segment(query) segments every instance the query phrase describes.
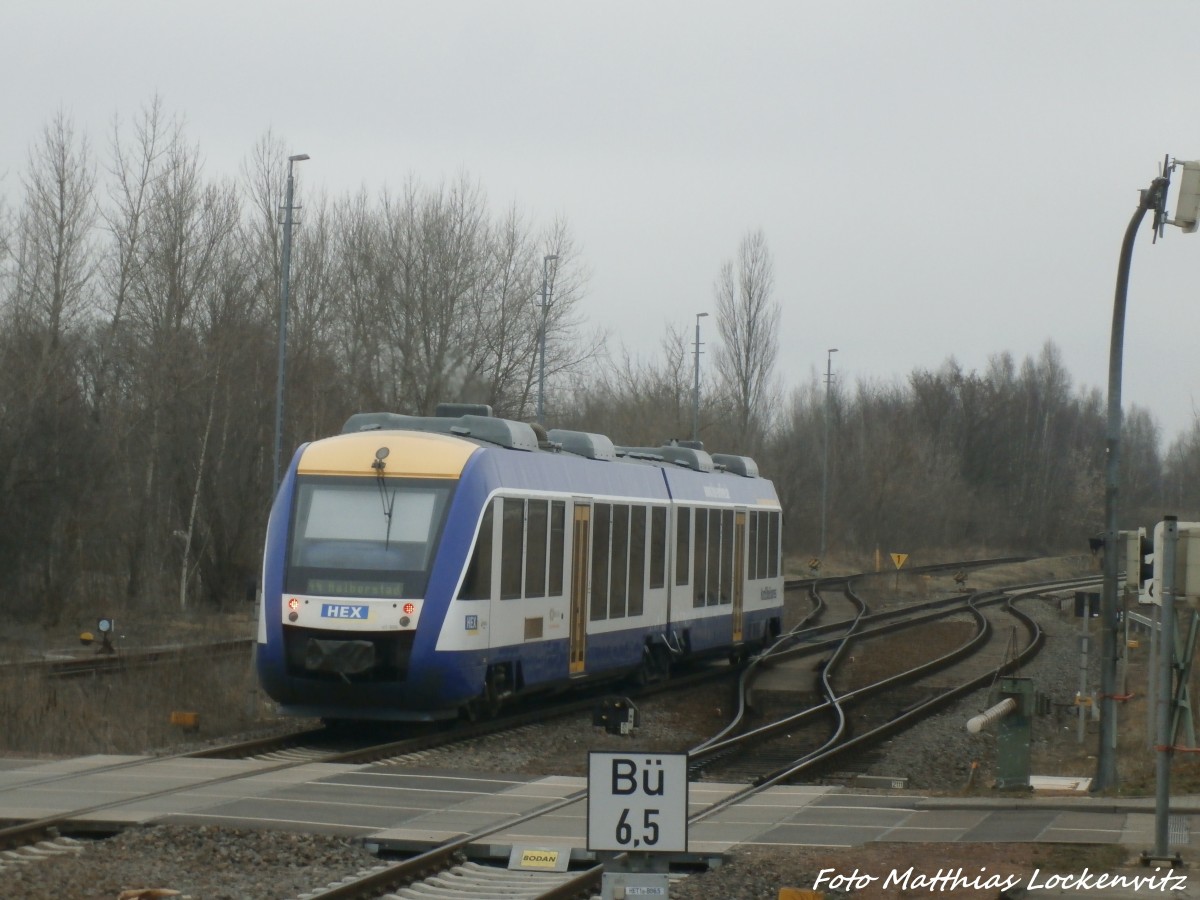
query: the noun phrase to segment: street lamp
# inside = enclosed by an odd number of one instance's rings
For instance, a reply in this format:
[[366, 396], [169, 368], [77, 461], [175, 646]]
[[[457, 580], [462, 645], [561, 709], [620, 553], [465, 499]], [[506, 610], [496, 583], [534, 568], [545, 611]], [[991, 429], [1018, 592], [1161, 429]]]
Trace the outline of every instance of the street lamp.
[[[1106, 448], [1104, 562], [1101, 601], [1101, 709], [1096, 773], [1092, 785], [1092, 791], [1116, 790], [1118, 783], [1116, 760], [1117, 727], [1116, 702], [1118, 647], [1118, 495], [1120, 462], [1121, 404], [1124, 326], [1133, 249], [1137, 230], [1147, 212], [1152, 212], [1155, 239], [1166, 222], [1178, 226], [1186, 233], [1194, 233], [1200, 221], [1200, 162], [1171, 161], [1166, 158], [1160, 175], [1139, 195], [1139, 203], [1127, 227], [1119, 258], [1110, 338]], [[1156, 798], [1156, 849], [1161, 859], [1166, 856], [1171, 739], [1162, 736], [1171, 729], [1165, 714], [1160, 719], [1159, 750]], [[1175, 219], [1166, 218], [1166, 204], [1172, 170], [1178, 165], [1183, 169]], [[1161, 626], [1164, 668], [1170, 667], [1173, 654], [1166, 621]]]
[[538, 423], [544, 426], [544, 387], [546, 343], [546, 329], [548, 310], [552, 289], [549, 285], [548, 273], [549, 263], [558, 260], [558, 254], [546, 254], [543, 259], [543, 278], [541, 290], [541, 320], [539, 332], [540, 359], [539, 367], [537, 416]]
[[307, 153], [288, 156], [288, 172], [286, 186], [286, 196], [284, 208], [279, 320], [274, 463], [274, 486], [277, 491], [281, 480], [281, 459], [283, 436], [284, 381], [285, 373], [287, 313], [288, 309], [294, 190], [293, 167], [294, 163], [311, 159]]
[[829, 430], [830, 408], [830, 393], [832, 380], [831, 363], [832, 353], [838, 352], [838, 348], [828, 348], [827, 353], [827, 364], [824, 421], [824, 443], [821, 511], [821, 530], [819, 559], [823, 560], [826, 550], [826, 515], [828, 484]]
[[693, 398], [693, 418], [692, 441], [698, 440], [699, 398], [700, 378], [699, 360], [701, 343], [700, 338], [700, 319], [709, 315], [707, 312], [696, 313], [695, 361], [694, 391]]

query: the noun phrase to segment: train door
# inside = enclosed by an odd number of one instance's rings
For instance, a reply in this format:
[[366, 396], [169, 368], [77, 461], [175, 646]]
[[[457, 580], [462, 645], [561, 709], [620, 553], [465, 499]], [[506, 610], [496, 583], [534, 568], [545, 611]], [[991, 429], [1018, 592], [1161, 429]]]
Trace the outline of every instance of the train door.
[[574, 675], [583, 673], [585, 669], [587, 612], [587, 595], [589, 583], [591, 506], [577, 501], [574, 506], [572, 541], [569, 650], [569, 674]]
[[743, 616], [745, 569], [745, 557], [747, 522], [747, 514], [745, 510], [736, 510], [735, 515], [733, 550], [732, 640], [739, 643], [743, 638]]

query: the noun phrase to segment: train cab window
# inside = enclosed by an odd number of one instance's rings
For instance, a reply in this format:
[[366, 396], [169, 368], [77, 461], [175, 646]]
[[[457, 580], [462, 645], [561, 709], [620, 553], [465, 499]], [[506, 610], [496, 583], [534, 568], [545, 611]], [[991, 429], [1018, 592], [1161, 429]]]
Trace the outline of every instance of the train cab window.
[[650, 509], [650, 567], [649, 586], [651, 590], [665, 588], [666, 570], [666, 548], [667, 508], [655, 506]]
[[507, 498], [500, 501], [502, 505], [500, 600], [520, 599], [522, 595], [523, 551], [525, 504], [521, 499]]
[[561, 597], [564, 592], [565, 507], [565, 501], [552, 501], [550, 515], [549, 554], [549, 596], [556, 597]]
[[477, 600], [485, 600], [491, 598], [493, 527], [493, 505], [489, 504], [484, 513], [478, 536], [459, 595], [460, 599]]
[[546, 597], [546, 573], [548, 526], [548, 502], [543, 500], [530, 500], [527, 504], [525, 587], [524, 596], [528, 598]]
[[721, 549], [722, 539], [721, 530], [722, 518], [720, 512], [716, 510], [709, 510], [708, 514], [707, 579], [705, 598], [705, 603], [710, 606], [719, 604], [721, 600], [720, 588], [721, 566]]
[[689, 568], [691, 560], [690, 548], [691, 544], [691, 509], [686, 507], [678, 507], [677, 514], [675, 568], [675, 586], [684, 586], [688, 584]]
[[611, 543], [611, 505], [602, 503], [594, 503], [592, 514], [591, 598], [589, 608], [589, 618], [594, 621], [607, 619], [608, 609], [610, 541]]
[[630, 506], [625, 504], [616, 504], [612, 508], [611, 574], [610, 575], [609, 618], [624, 618], [627, 613], [630, 524]]
[[412, 480], [386, 479], [382, 486], [373, 479], [314, 477], [298, 478], [292, 537], [284, 588], [291, 593], [385, 598], [420, 597], [424, 593], [451, 491], [448, 486]]
[[646, 507], [634, 505], [631, 509], [629, 540], [629, 570], [628, 615], [637, 617], [643, 613], [644, 605], [646, 549]]
[[709, 517], [707, 509], [696, 508], [695, 513], [695, 526], [693, 580], [693, 607], [702, 607], [706, 605], [706, 581], [709, 532]]

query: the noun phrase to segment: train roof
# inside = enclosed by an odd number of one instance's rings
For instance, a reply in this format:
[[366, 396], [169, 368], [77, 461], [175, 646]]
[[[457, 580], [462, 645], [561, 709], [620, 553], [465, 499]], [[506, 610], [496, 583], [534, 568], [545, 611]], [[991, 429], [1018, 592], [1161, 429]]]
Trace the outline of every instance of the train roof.
[[477, 414], [467, 414], [456, 417], [442, 416], [422, 417], [384, 412], [354, 414], [348, 419], [342, 430], [343, 434], [377, 430], [388, 431], [415, 431], [439, 433], [474, 439], [509, 449], [531, 451], [539, 449], [539, 440], [532, 426], [525, 423]]
[[729, 454], [708, 454], [698, 441], [672, 441], [657, 447], [636, 447], [616, 446], [606, 435], [565, 429], [542, 430], [541, 426], [493, 416], [491, 406], [476, 404], [439, 404], [436, 416], [415, 416], [385, 412], [358, 413], [348, 418], [342, 429], [343, 434], [371, 431], [412, 431], [445, 434], [513, 450], [565, 453], [591, 460], [610, 462], [637, 462], [669, 468], [677, 467], [703, 473], [723, 471], [746, 478], [760, 478], [758, 466], [751, 457]]

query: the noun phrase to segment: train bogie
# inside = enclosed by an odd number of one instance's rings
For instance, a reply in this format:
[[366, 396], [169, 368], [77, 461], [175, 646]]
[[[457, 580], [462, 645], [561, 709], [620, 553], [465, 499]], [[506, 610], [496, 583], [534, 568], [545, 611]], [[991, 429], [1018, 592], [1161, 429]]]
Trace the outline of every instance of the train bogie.
[[782, 598], [780, 511], [773, 487], [744, 457], [711, 457], [692, 446], [618, 450], [604, 436], [554, 431], [540, 443], [529, 426], [474, 414], [438, 420], [375, 414], [351, 418], [343, 434], [299, 448], [271, 510], [265, 554], [257, 663], [264, 688], [287, 713], [341, 719], [436, 719], [496, 708], [515, 696], [562, 690], [596, 679], [664, 677], [675, 660], [744, 652], [779, 634]]

